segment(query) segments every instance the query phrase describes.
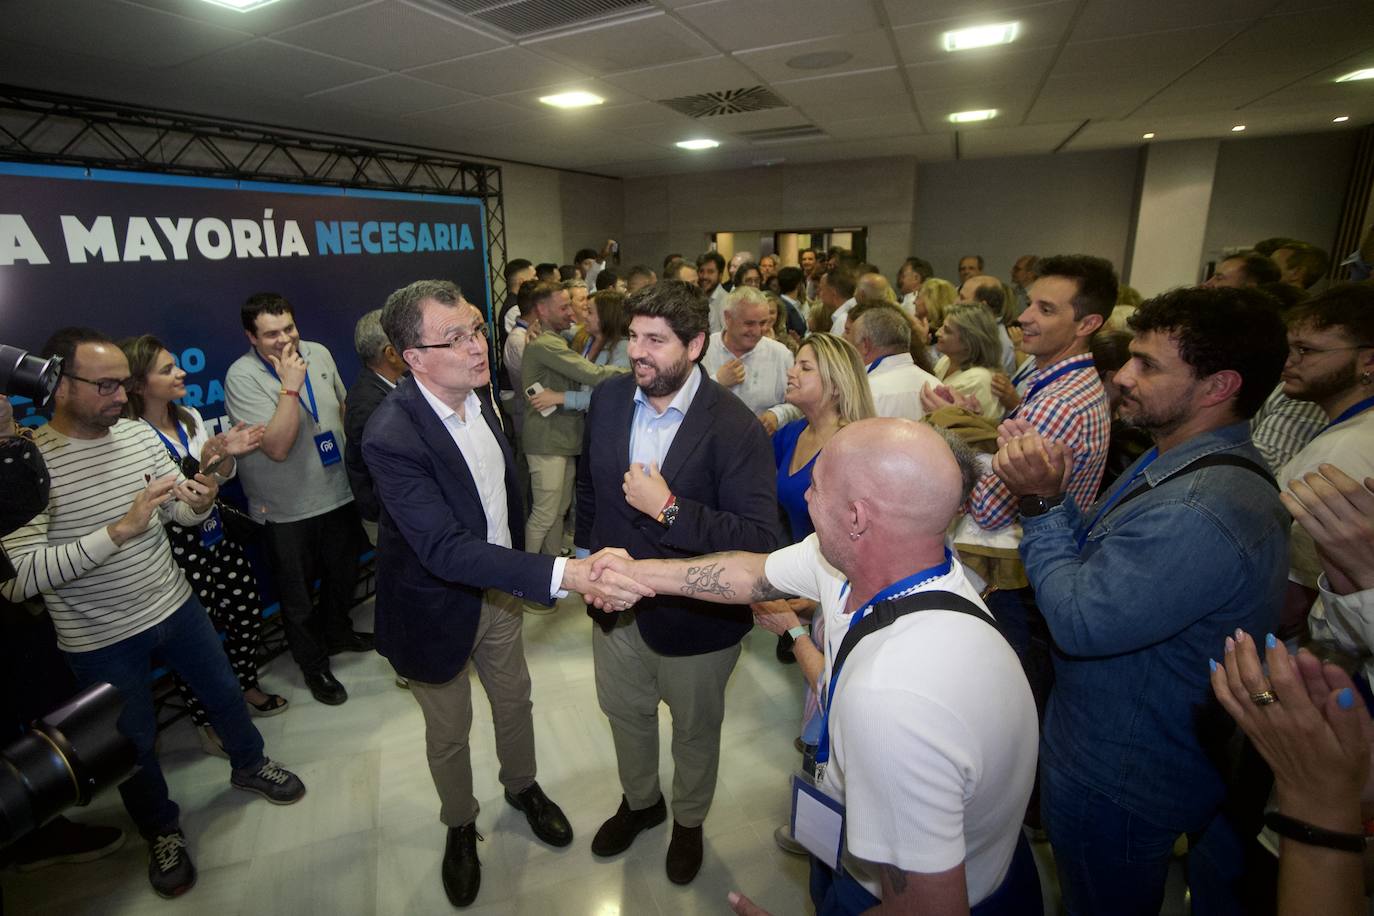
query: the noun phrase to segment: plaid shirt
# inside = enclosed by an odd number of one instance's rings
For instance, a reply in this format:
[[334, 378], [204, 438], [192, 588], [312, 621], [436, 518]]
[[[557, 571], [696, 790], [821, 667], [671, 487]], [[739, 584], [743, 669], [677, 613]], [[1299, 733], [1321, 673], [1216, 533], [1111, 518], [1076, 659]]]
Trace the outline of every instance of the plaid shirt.
[[[1110, 416], [1106, 395], [1090, 356], [1085, 354], [1068, 358], [1050, 366], [1038, 368], [1017, 385], [1024, 398], [1040, 379], [1071, 363], [1083, 367], [1059, 377], [1023, 401], [1015, 416], [1032, 424], [1044, 438], [1063, 442], [1071, 449], [1075, 464], [1068, 488], [1078, 506], [1089, 506], [1094, 502], [1101, 480], [1109, 446]], [[970, 500], [969, 513], [981, 529], [988, 530], [1002, 529], [1017, 519], [1018, 500], [990, 469], [977, 484]]]

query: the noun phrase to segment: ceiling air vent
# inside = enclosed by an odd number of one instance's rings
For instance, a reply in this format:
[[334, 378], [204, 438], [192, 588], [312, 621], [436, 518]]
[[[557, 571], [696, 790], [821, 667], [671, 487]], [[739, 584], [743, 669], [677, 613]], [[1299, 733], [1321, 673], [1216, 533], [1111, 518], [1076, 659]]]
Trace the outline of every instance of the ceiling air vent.
[[786, 103], [765, 87], [755, 86], [747, 88], [710, 92], [670, 99], [659, 100], [660, 103], [682, 114], [695, 118], [704, 118], [786, 107]]
[[656, 9], [648, 0], [442, 0], [449, 6], [464, 14], [513, 36], [521, 38], [602, 19], [618, 14]]
[[800, 140], [821, 138], [826, 136], [825, 132], [814, 125], [805, 124], [785, 127], [769, 128], [737, 132], [737, 136], [755, 144], [779, 143]]

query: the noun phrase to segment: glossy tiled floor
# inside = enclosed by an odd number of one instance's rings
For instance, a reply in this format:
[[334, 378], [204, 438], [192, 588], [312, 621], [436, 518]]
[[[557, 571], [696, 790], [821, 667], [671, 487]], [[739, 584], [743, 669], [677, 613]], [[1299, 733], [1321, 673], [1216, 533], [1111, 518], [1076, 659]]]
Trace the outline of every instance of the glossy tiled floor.
[[[120, 915], [193, 913], [209, 916], [394, 916], [453, 913], [440, 886], [439, 867], [445, 836], [424, 755], [422, 715], [409, 693], [396, 687], [387, 661], [372, 653], [336, 657], [334, 670], [351, 695], [341, 708], [316, 704], [287, 656], [264, 668], [264, 687], [292, 700], [287, 714], [258, 721], [271, 755], [303, 777], [309, 793], [298, 805], [280, 808], [229, 787], [227, 762], [201, 753], [188, 722], [177, 723], [161, 736], [162, 761], [199, 869], [199, 884], [184, 897], [168, 902], [156, 897], [146, 882], [146, 847], [132, 835], [122, 851], [95, 863], [0, 875], [7, 914]], [[476, 686], [472, 746], [480, 813], [483, 889], [469, 913], [547, 916], [683, 916], [695, 913], [727, 914], [726, 892], [737, 888], [779, 916], [809, 912], [805, 860], [782, 853], [771, 839], [774, 828], [785, 820], [802, 686], [795, 668], [775, 662], [773, 636], [752, 631], [728, 688], [721, 766], [715, 802], [705, 826], [705, 862], [699, 877], [686, 888], [670, 884], [662, 867], [671, 828], [654, 828], [621, 857], [596, 861], [588, 850], [592, 834], [620, 802], [611, 737], [595, 698], [588, 621], [575, 597], [555, 615], [525, 617], [525, 646], [532, 677], [540, 784], [566, 811], [577, 835], [571, 848], [556, 851], [533, 839], [522, 817], [504, 803], [496, 774], [489, 706]], [[131, 827], [115, 792], [108, 792], [75, 819]], [[1049, 914], [1056, 911], [1057, 892], [1044, 844], [1036, 844]], [[662, 713], [664, 787], [671, 786], [668, 713]], [[1176, 868], [1168, 913], [1185, 912]], [[371, 629], [371, 606], [365, 605], [354, 614], [359, 629]]]

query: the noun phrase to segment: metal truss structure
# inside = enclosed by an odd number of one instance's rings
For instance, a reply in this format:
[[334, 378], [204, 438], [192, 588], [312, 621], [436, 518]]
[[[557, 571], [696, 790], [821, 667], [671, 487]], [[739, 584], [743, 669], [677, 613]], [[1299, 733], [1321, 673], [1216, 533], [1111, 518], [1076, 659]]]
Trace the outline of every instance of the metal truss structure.
[[434, 152], [394, 147], [328, 135], [297, 133], [277, 128], [49, 93], [0, 85], [0, 159], [95, 168], [136, 170], [219, 178], [388, 190], [474, 197], [483, 201], [493, 312], [505, 298], [506, 231], [500, 167]]

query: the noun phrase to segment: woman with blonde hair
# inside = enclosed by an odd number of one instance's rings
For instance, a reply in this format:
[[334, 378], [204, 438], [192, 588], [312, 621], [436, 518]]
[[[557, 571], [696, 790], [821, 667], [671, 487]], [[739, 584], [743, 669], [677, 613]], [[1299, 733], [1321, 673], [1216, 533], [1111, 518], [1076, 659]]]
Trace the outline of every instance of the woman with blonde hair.
[[937, 347], [942, 355], [935, 365], [934, 375], [950, 388], [963, 395], [975, 398], [978, 402], [981, 416], [998, 421], [1004, 411], [993, 390], [993, 377], [1002, 367], [1002, 347], [997, 324], [990, 311], [981, 303], [964, 303], [956, 305], [947, 312], [937, 334]]
[[942, 325], [946, 311], [956, 303], [958, 290], [948, 281], [938, 278], [930, 278], [923, 282], [919, 289], [914, 308], [916, 317], [925, 320], [930, 328], [937, 329]]

